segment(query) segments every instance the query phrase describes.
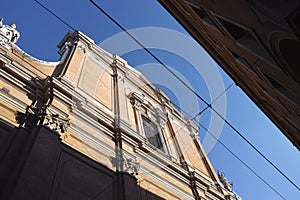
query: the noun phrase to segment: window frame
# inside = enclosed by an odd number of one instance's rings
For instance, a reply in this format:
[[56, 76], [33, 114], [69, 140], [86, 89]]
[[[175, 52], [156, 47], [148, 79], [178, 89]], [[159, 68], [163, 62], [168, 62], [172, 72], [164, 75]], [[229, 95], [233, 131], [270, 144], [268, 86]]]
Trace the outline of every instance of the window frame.
[[[150, 120], [152, 119], [148, 116], [143, 114], [141, 114], [141, 123], [143, 134], [145, 138], [149, 144], [162, 152], [166, 154], [168, 154], [168, 153], [164, 136], [162, 132], [161, 128], [159, 124], [154, 121], [156, 120]], [[151, 137], [147, 137], [147, 135], [145, 131], [144, 121], [148, 121], [150, 125], [151, 124], [152, 124], [156, 127], [157, 131], [157, 134], [155, 134], [156, 139], [158, 135], [159, 142], [157, 142], [161, 144], [161, 148], [158, 147], [152, 143], [151, 143], [149, 139]], [[153, 135], [152, 137], [154, 137]]]

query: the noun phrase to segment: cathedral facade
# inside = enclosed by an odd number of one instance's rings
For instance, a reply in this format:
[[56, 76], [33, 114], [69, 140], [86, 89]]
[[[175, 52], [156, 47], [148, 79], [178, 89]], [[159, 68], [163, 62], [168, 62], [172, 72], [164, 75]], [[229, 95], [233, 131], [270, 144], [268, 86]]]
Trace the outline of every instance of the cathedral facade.
[[216, 174], [199, 141], [197, 126], [183, 115], [170, 103], [170, 99], [145, 78], [141, 73], [128, 65], [126, 61], [116, 55], [112, 55], [96, 45], [92, 39], [78, 31], [66, 34], [58, 45], [60, 60], [56, 62], [45, 62], [32, 57], [20, 49], [15, 43], [20, 36], [15, 25], [3, 25], [1, 19], [0, 40], [0, 181], [0, 199], [29, 199], [33, 200], [50, 199], [95, 199], [116, 200], [169, 199], [238, 200], [242, 199], [232, 190], [232, 184], [221, 174]]

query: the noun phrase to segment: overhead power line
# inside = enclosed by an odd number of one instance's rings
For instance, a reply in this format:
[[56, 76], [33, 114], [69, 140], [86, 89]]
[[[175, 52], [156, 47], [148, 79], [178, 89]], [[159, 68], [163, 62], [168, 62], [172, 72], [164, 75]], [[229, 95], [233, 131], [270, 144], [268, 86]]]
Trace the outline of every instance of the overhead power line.
[[300, 188], [288, 177], [270, 160], [256, 147], [238, 130], [227, 120], [215, 109], [213, 108], [211, 103], [209, 103], [203, 98], [192, 88], [186, 83], [178, 76], [166, 65], [155, 55], [148, 49], [137, 39], [131, 34], [117, 21], [109, 14], [96, 3], [92, 0], [89, 0], [94, 6], [106, 16], [114, 23], [142, 48], [144, 50], [150, 55], [160, 64], [170, 73], [199, 99], [204, 103], [205, 103], [207, 107], [211, 108], [211, 110], [217, 114], [224, 122], [252, 148], [261, 156], [277, 171], [289, 182], [298, 190], [300, 191]]
[[199, 122], [198, 125], [202, 128], [210, 135], [224, 148], [231, 154], [239, 161], [249, 170], [265, 184], [274, 192], [284, 200], [286, 200], [286, 198], [282, 195], [273, 187], [264, 179], [257, 173], [246, 163], [238, 156], [232, 151], [222, 142], [217, 138], [215, 137], [213, 133], [212, 133], [204, 126]]
[[[199, 112], [193, 117], [187, 112], [181, 108], [177, 105], [172, 102], [171, 103], [176, 107], [180, 109], [181, 109], [182, 112], [189, 117], [190, 117], [190, 120], [195, 122], [196, 125], [199, 129], [202, 128], [210, 135], [224, 148], [234, 157], [240, 162], [258, 178], [268, 187], [274, 192], [281, 198], [284, 200], [286, 200], [286, 198], [281, 194], [272, 186], [261, 176], [255, 171], [245, 162], [236, 154], [231, 150], [230, 150], [228, 146], [226, 145], [218, 138], [203, 125], [195, 119], [199, 116], [205, 111], [209, 108], [207, 107], [206, 107]], [[231, 88], [234, 84], [235, 83], [232, 83], [215, 99], [211, 102], [215, 102]], [[187, 123], [186, 123], [178, 129], [175, 133], [176, 134], [186, 126], [189, 124]], [[165, 139], [167, 140], [171, 138], [172, 137], [169, 137]]]
[[[190, 114], [183, 110], [178, 106], [174, 104], [177, 107], [181, 109], [181, 111], [190, 117], [192, 121], [194, 121], [199, 129], [202, 128], [211, 136], [224, 148], [234, 157], [240, 162], [258, 178], [274, 192], [281, 198], [284, 200], [286, 200], [286, 198], [281, 194], [272, 186], [262, 177], [256, 172], [245, 162], [236, 154], [231, 150], [218, 138], [211, 132], [202, 124], [200, 122], [196, 121], [196, 118], [202, 114], [208, 107], [204, 108], [193, 117]], [[232, 83], [215, 99], [212, 101], [212, 105], [215, 102], [231, 88], [234, 84], [235, 83]], [[186, 124], [179, 129], [181, 129], [185, 126], [188, 124]]]
[[74, 31], [76, 31], [76, 29], [64, 20], [49, 9], [40, 2], [37, 0], [32, 0], [34, 1], [45, 10], [60, 21]]

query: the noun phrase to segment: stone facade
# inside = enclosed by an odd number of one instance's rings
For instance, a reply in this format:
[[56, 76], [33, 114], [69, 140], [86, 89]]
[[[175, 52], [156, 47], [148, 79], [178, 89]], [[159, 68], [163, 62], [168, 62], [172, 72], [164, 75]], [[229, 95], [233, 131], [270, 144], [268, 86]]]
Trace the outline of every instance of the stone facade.
[[156, 88], [139, 72], [128, 65], [126, 61], [116, 55], [110, 54], [95, 44], [92, 39], [78, 31], [66, 35], [59, 44], [61, 59], [57, 62], [45, 62], [31, 57], [16, 46], [14, 41], [2, 38], [0, 48], [0, 134], [1, 138], [0, 153], [0, 178], [1, 184], [0, 199], [116, 199], [171, 199], [203, 199], [210, 200], [239, 199], [239, 197], [222, 182], [216, 174], [200, 144], [199, 140], [196, 136], [198, 130], [196, 125], [190, 123], [170, 102], [168, 98], [163, 92]]
[[255, 0], [216, 1], [198, 0], [160, 0], [161, 3], [206, 50], [227, 73], [235, 82], [252, 100], [277, 126], [293, 144], [300, 150], [300, 70], [299, 65], [300, 61], [299, 57], [300, 45], [300, 2], [293, 0], [281, 1], [277, 0], [271, 1]]

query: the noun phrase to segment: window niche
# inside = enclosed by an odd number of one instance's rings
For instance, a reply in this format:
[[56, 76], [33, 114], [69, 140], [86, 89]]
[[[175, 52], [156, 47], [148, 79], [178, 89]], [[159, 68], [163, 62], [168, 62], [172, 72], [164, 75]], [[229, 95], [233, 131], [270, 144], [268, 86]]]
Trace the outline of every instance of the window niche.
[[162, 132], [162, 128], [166, 127], [165, 126], [166, 118], [160, 109], [154, 107], [149, 101], [145, 100], [145, 99], [144, 95], [141, 95], [136, 93], [132, 93], [131, 95], [130, 93], [130, 100], [133, 106], [134, 112], [135, 112], [137, 127], [139, 127], [139, 133], [145, 137], [145, 138], [152, 147], [154, 147], [164, 153], [168, 153], [165, 141]]
[[156, 148], [165, 153], [169, 153], [167, 151], [166, 143], [163, 135], [162, 130], [165, 126], [166, 118], [163, 113], [159, 109], [154, 107], [148, 102], [146, 104], [142, 104], [142, 109], [140, 109], [141, 124], [143, 132], [144, 137], [146, 138], [150, 145], [151, 145]]
[[164, 152], [165, 152], [164, 147], [162, 140], [160, 131], [159, 130], [158, 125], [143, 115], [142, 116], [142, 123], [145, 136], [150, 144]]

